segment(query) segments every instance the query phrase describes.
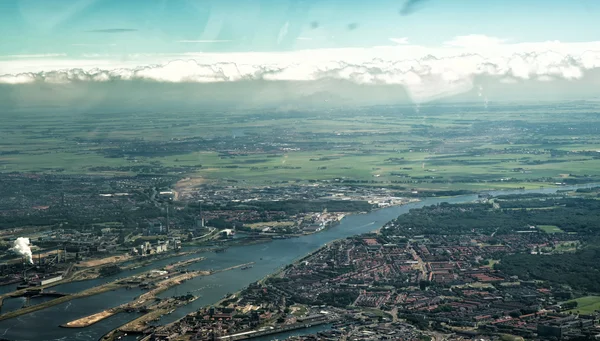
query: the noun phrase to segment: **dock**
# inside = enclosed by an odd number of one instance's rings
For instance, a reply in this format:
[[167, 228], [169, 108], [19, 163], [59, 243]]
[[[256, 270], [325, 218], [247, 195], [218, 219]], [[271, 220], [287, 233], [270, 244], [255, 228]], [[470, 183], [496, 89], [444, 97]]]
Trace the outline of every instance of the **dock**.
[[[171, 298], [149, 306], [148, 308], [149, 312], [109, 332], [99, 340], [104, 341], [114, 340], [120, 335], [127, 333], [149, 333], [154, 327], [150, 326], [149, 322], [158, 319], [162, 316], [175, 310], [177, 307], [188, 304], [198, 298], [194, 297], [189, 300], [183, 301]], [[143, 302], [151, 302], [158, 293], [168, 289], [165, 285], [160, 285], [152, 291], [139, 296], [141, 297], [135, 301], [119, 307], [123, 308], [125, 306], [132, 308], [144, 306]], [[206, 275], [237, 269], [247, 266], [252, 266], [254, 262], [241, 264], [222, 269], [206, 272], [208, 271], [202, 271]], [[167, 280], [173, 283], [184, 280], [184, 275], [174, 277]], [[91, 321], [93, 315], [86, 317]], [[68, 327], [67, 324], [63, 327]], [[199, 271], [193, 272], [198, 273]]]
[[63, 328], [84, 328], [101, 321], [120, 312], [125, 311], [139, 310], [143, 308], [147, 308], [146, 305], [154, 300], [158, 294], [174, 286], [178, 285], [187, 280], [200, 276], [206, 276], [211, 274], [206, 271], [194, 271], [169, 278], [155, 283], [155, 288], [139, 296], [135, 301], [126, 303], [116, 307], [74, 320], [62, 325]]
[[[42, 303], [26, 307], [0, 315], [0, 321], [16, 317], [53, 306], [79, 298], [87, 297], [118, 289], [130, 286], [132, 282], [139, 282], [139, 278], [153, 274], [153, 269], [145, 272], [120, 279], [81, 291], [77, 293], [65, 295]], [[164, 281], [160, 281], [160, 277], [151, 282], [156, 285], [156, 288], [150, 291], [155, 295], [167, 289], [171, 286], [180, 284], [183, 281], [198, 276], [211, 274], [207, 271], [195, 271], [176, 275], [172, 272], [169, 276], [174, 276]], [[17, 291], [0, 296], [0, 300], [6, 297], [20, 296], [27, 292], [26, 288]], [[109, 315], [97, 320], [93, 318], [88, 319], [94, 323], [113, 315]], [[197, 262], [205, 259], [201, 257], [193, 259]], [[79, 321], [80, 324], [83, 323], [84, 327], [91, 324], [85, 325], [84, 321]], [[184, 261], [185, 266], [192, 263]], [[141, 296], [148, 295], [149, 291]], [[166, 283], [173, 283], [167, 286]], [[178, 268], [172, 268], [173, 271]]]

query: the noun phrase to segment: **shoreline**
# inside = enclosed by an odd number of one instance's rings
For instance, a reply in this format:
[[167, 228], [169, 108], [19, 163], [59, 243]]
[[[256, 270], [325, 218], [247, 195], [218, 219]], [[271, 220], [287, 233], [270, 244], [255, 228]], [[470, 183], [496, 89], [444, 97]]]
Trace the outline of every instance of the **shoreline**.
[[[123, 324], [107, 332], [99, 339], [100, 341], [109, 340], [114, 340], [120, 333], [133, 332], [137, 333], [142, 332], [139, 328], [148, 322], [161, 317], [179, 307], [184, 306], [200, 298], [195, 296], [193, 298], [184, 302], [174, 302], [175, 305], [168, 308], [158, 308]], [[195, 276], [195, 277], [203, 275], [208, 276], [213, 274], [237, 269], [252, 265], [255, 263], [253, 262], [247, 262], [249, 263], [239, 264], [223, 269], [213, 271], [209, 271], [205, 275], [206, 271], [198, 271], [195, 273], [201, 273]], [[150, 299], [159, 293], [169, 289], [170, 287], [167, 288], [159, 288], [154, 292], [149, 292], [141, 295], [145, 295], [146, 299]], [[188, 316], [188, 314], [172, 323], [175, 323]], [[157, 328], [161, 328], [171, 324], [160, 326]], [[131, 303], [126, 303], [121, 306], [129, 305]], [[171, 287], [178, 285], [174, 283]], [[225, 297], [218, 302], [225, 300]], [[74, 327], [66, 327], [70, 329]]]
[[[31, 306], [25, 307], [0, 315], [0, 321], [16, 317], [50, 307], [76, 299], [88, 297], [123, 288], [130, 286], [129, 281], [139, 278], [145, 275], [153, 273], [156, 270], [152, 269], [138, 274], [134, 274], [123, 278], [118, 278], [112, 281], [92, 287], [77, 293], [64, 295], [64, 296]], [[200, 262], [206, 259], [203, 257], [198, 257], [191, 260], [186, 260], [178, 262], [171, 267], [172, 273], [177, 270], [180, 266], [185, 266], [191, 263]], [[26, 293], [27, 289], [20, 290], [0, 296], [0, 300], [10, 297], [16, 297], [20, 294]], [[196, 271], [188, 273], [196, 276], [213, 274], [212, 272], [202, 271]], [[183, 278], [188, 274], [176, 276]], [[161, 282], [159, 278], [152, 283]], [[42, 286], [43, 290], [51, 286], [46, 287]]]
[[[297, 264], [319, 252], [320, 251], [329, 244], [348, 237], [343, 237], [332, 240], [314, 250], [309, 252], [305, 255], [301, 256], [287, 264], [283, 265], [271, 273], [256, 281], [258, 283], [264, 284], [267, 279], [275, 277], [279, 275], [290, 265]], [[589, 183], [585, 184], [568, 186], [551, 186], [540, 188], [541, 189], [549, 189], [558, 191], [562, 188], [566, 188], [567, 191], [572, 191], [581, 188], [588, 188], [600, 186], [598, 183]], [[527, 193], [529, 191], [536, 193], [540, 193], [539, 190], [515, 189], [504, 189], [500, 190], [483, 190], [461, 196], [472, 195], [478, 196], [485, 193], [491, 194], [491, 192], [515, 192], [515, 191]], [[244, 287], [237, 291], [220, 299], [211, 305], [218, 305], [233, 296], [237, 298], [246, 287]], [[457, 196], [439, 197], [431, 196], [433, 197], [416, 198], [416, 200], [400, 205], [394, 205], [394, 207], [399, 206], [403, 206], [407, 204], [420, 202], [425, 199], [444, 198], [456, 198], [462, 195]], [[189, 313], [173, 322], [163, 325], [162, 327], [172, 326], [193, 313]], [[345, 216], [357, 214], [366, 214], [386, 208], [384, 207], [380, 207], [368, 212], [364, 212], [352, 213]], [[370, 232], [377, 233], [383, 226]], [[361, 235], [365, 233], [359, 233], [357, 235]], [[504, 195], [502, 194], [494, 194], [497, 195]]]
[[[278, 269], [276, 269], [271, 273], [266, 275], [258, 281], [263, 281], [270, 277], [277, 276], [290, 264], [297, 263], [310, 256], [322, 249], [324, 245], [320, 245], [314, 249], [286, 264], [281, 265]], [[527, 191], [519, 191], [517, 192], [523, 194], [532, 193], [553, 193], [560, 189], [572, 191], [581, 188], [590, 188], [598, 185], [592, 184], [584, 184], [586, 185], [574, 186], [563, 186], [558, 188], [533, 190]], [[469, 195], [457, 196], [451, 198], [456, 198], [458, 202], [464, 202], [472, 199], [476, 199], [477, 195], [471, 194]], [[340, 237], [327, 242], [325, 246], [336, 240], [348, 238], [346, 237]], [[438, 200], [432, 200], [432, 205], [445, 199], [437, 197]], [[353, 235], [360, 235], [367, 232], [352, 232]], [[503, 193], [496, 192], [494, 195], [502, 195], [507, 192], [503, 190]], [[236, 295], [245, 288], [241, 288], [239, 291], [235, 291]], [[428, 205], [427, 202], [422, 205]], [[207, 304], [202, 307], [204, 307], [211, 304]], [[378, 209], [373, 211], [380, 211]], [[435, 199], [434, 197], [429, 199]], [[421, 204], [416, 206], [422, 206]], [[393, 209], [392, 212], [396, 212]], [[386, 215], [386, 220], [388, 215], [390, 214]]]

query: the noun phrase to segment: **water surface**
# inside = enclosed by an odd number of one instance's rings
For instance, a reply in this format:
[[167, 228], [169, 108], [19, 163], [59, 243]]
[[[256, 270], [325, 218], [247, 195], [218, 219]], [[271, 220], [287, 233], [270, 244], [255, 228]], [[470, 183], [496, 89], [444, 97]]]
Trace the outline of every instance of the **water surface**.
[[[227, 294], [235, 292], [334, 240], [368, 232], [381, 228], [385, 223], [412, 209], [443, 202], [454, 203], [470, 202], [477, 199], [478, 195], [465, 195], [449, 198], [428, 198], [416, 203], [382, 209], [365, 214], [351, 215], [345, 217], [338, 225], [319, 233], [298, 238], [279, 240], [264, 244], [231, 247], [224, 253], [209, 252], [158, 261], [151, 265], [124, 272], [116, 276], [101, 279], [63, 284], [53, 288], [61, 292], [77, 292], [102, 283], [163, 266], [176, 261], [201, 256], [207, 257], [204, 261], [188, 266], [190, 270], [201, 269], [219, 269], [249, 262], [255, 262], [254, 266], [247, 270], [238, 269], [219, 273], [205, 277], [197, 277], [162, 293], [159, 297], [167, 297], [192, 293], [200, 298], [189, 305], [181, 307], [161, 319], [159, 323], [170, 323], [202, 307], [215, 303]], [[54, 340], [84, 340], [95, 341], [109, 331], [135, 318], [135, 314], [118, 314], [84, 329], [63, 329], [58, 326], [74, 319], [104, 310], [129, 301], [141, 292], [137, 289], [132, 290], [120, 289], [115, 291], [76, 300], [8, 320], [0, 321], [0, 337], [15, 340], [47, 341]], [[543, 188], [532, 190], [493, 191], [493, 195], [506, 194], [551, 193], [562, 190], [599, 186], [590, 184], [579, 186], [566, 186], [558, 188]]]

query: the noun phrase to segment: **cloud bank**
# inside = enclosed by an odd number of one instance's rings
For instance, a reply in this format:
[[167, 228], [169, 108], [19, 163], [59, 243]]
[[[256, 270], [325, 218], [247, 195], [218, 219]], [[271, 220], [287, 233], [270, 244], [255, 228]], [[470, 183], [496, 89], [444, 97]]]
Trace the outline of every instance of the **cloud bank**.
[[[10, 72], [11, 62], [0, 62], [0, 84], [17, 84], [40, 83], [61, 84], [76, 82], [145, 81], [172, 83], [207, 83], [257, 80], [262, 81], [316, 81], [329, 79], [348, 81], [361, 85], [402, 85], [413, 101], [422, 102], [463, 93], [473, 89], [475, 77], [493, 77], [506, 84], [530, 80], [545, 82], [560, 80], [576, 81], [582, 79], [587, 72], [600, 67], [600, 42], [575, 43], [548, 42], [507, 44], [505, 39], [475, 35], [458, 37], [447, 42], [440, 49], [407, 44], [359, 49], [331, 49], [309, 50], [280, 53], [237, 53], [217, 54], [192, 53], [177, 55], [139, 56], [127, 62], [100, 60], [77, 61], [72, 68], [57, 68], [55, 63], [48, 67], [41, 60], [38, 65], [29, 65], [32, 70], [28, 72]], [[403, 38], [400, 42], [409, 42]]]

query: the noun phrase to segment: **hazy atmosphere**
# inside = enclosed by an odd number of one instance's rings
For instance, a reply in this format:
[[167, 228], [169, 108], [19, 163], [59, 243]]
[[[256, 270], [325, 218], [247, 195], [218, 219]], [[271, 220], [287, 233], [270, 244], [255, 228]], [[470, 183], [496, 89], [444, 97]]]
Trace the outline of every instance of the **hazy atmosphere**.
[[600, 0], [0, 0], [0, 341], [524, 341], [591, 341], [600, 339], [600, 26]]

